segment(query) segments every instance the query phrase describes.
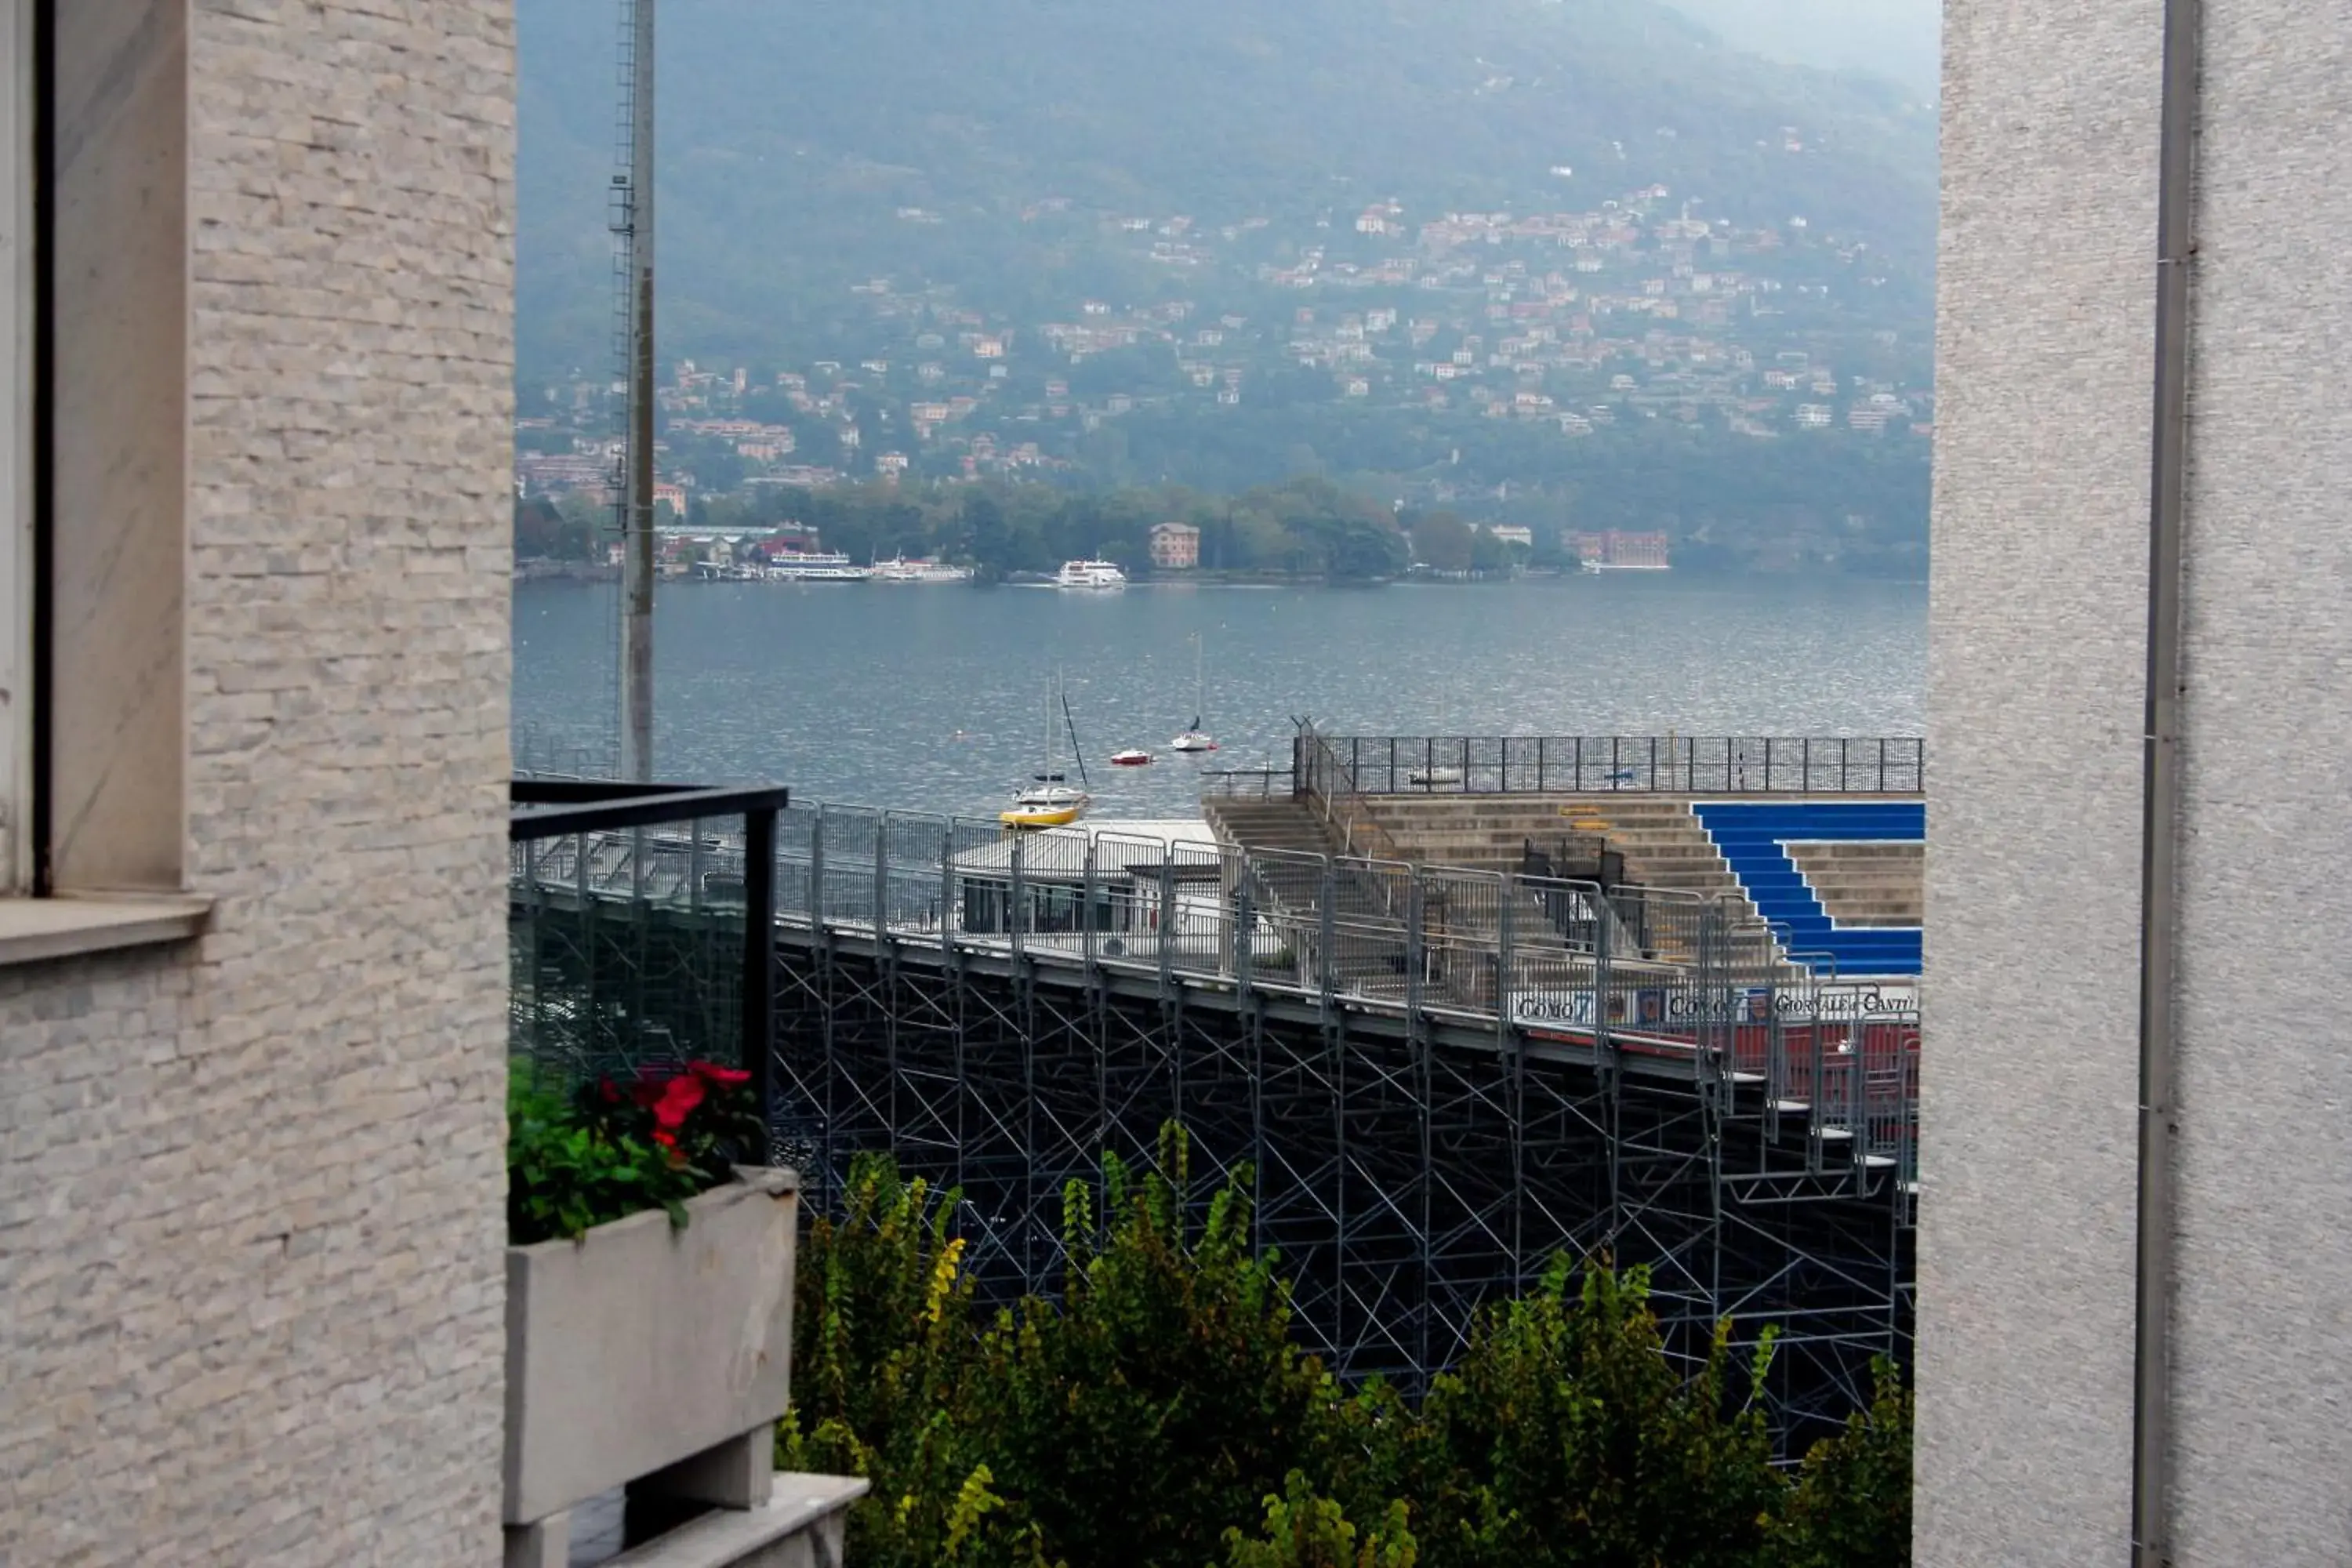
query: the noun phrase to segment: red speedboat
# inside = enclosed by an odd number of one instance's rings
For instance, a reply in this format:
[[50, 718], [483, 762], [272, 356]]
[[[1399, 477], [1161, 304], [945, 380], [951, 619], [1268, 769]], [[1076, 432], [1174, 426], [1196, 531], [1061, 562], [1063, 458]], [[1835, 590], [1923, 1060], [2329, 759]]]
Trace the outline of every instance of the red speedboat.
[[1140, 766], [1151, 764], [1153, 759], [1151, 753], [1139, 748], [1130, 748], [1113, 752], [1108, 760], [1112, 764], [1121, 766]]

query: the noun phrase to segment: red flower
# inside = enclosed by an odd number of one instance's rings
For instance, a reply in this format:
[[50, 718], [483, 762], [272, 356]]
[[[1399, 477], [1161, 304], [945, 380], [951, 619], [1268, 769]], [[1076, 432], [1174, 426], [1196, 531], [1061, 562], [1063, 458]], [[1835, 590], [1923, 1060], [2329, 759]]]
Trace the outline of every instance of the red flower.
[[669, 1079], [663, 1087], [659, 1099], [651, 1108], [657, 1129], [673, 1131], [682, 1126], [688, 1116], [702, 1102], [707, 1089], [700, 1079], [689, 1074]]
[[748, 1071], [730, 1068], [710, 1062], [698, 1060], [688, 1063], [688, 1071], [713, 1086], [723, 1089], [740, 1088], [749, 1083], [751, 1076]]
[[641, 1109], [652, 1110], [661, 1101], [671, 1080], [667, 1074], [648, 1072], [641, 1075], [630, 1090], [631, 1100]]
[[654, 1142], [666, 1149], [676, 1149], [676, 1137], [671, 1131], [657, 1130], [653, 1134]]

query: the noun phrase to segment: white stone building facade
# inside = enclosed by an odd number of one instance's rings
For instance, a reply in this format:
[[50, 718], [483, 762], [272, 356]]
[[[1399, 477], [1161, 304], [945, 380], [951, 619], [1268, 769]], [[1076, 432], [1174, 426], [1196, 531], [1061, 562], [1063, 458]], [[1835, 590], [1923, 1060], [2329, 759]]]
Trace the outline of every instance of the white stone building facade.
[[503, 1343], [504, 827], [508, 723], [512, 381], [514, 34], [505, 0], [5, 0], [7, 96], [21, 110], [40, 24], [53, 54], [46, 143], [16, 148], [11, 180], [46, 165], [47, 202], [16, 204], [7, 255], [20, 284], [8, 526], [0, 616], [9, 742], [0, 748], [0, 819], [11, 827], [0, 939], [0, 1559], [15, 1564], [462, 1564], [497, 1560]]

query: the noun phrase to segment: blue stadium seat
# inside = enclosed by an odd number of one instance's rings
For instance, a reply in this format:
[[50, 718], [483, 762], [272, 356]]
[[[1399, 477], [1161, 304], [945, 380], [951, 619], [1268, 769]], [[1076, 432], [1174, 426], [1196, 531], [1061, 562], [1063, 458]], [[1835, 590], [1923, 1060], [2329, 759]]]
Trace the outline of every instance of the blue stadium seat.
[[1922, 932], [1916, 927], [1842, 927], [1829, 917], [1784, 847], [1789, 844], [1870, 841], [1925, 842], [1925, 804], [1822, 800], [1818, 801], [1693, 802], [1692, 810], [1762, 918], [1786, 929], [1790, 948], [1800, 954], [1827, 956], [1841, 975], [1916, 975], [1921, 972]]

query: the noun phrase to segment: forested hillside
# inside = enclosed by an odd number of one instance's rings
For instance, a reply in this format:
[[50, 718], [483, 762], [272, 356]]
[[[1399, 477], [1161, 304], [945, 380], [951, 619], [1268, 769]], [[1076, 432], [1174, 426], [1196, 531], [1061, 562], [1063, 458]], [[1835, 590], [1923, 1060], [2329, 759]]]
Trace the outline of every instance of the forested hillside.
[[[1094, 243], [1090, 214], [1187, 215], [1202, 226], [1256, 218], [1309, 224], [1390, 196], [1420, 209], [1591, 202], [1655, 182], [1742, 224], [1805, 215], [1814, 226], [1850, 231], [1923, 268], [1933, 237], [1933, 115], [1891, 84], [1786, 67], [1735, 53], [1678, 12], [1649, 0], [1202, 0], [1181, 5], [1055, 0], [671, 0], [661, 8], [661, 226], [669, 339], [681, 353], [784, 353], [845, 286], [873, 275], [918, 275], [959, 286], [976, 306], [1007, 310], [1055, 294], [1058, 280], [1115, 293], [1123, 265]], [[582, 0], [521, 0], [524, 360], [541, 373], [604, 352], [608, 270], [604, 202], [613, 154], [614, 29], [609, 7]], [[1811, 156], [1782, 155], [1789, 127], [1801, 129]]]

